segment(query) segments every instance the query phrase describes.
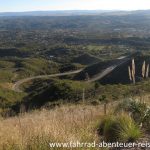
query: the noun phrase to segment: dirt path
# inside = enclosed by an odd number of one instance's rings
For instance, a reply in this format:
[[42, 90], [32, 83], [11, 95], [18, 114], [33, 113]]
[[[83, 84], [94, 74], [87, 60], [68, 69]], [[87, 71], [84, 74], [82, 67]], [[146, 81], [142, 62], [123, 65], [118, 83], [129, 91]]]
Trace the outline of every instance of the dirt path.
[[[15, 85], [12, 86], [12, 90], [16, 92], [23, 92], [20, 88], [20, 87], [22, 84], [27, 82], [31, 80], [44, 78], [57, 77], [67, 75], [76, 74], [82, 71], [84, 69], [78, 69], [80, 70], [73, 71], [62, 73], [47, 75], [41, 75], [27, 78], [20, 80], [13, 84]], [[119, 59], [123, 61], [120, 62], [115, 64], [117, 65], [113, 65], [108, 67], [98, 74], [96, 75], [87, 82], [93, 82], [101, 79], [108, 74], [112, 72], [115, 68], [124, 63], [128, 61], [129, 59], [130, 58], [122, 57]]]
[[123, 64], [129, 60], [130, 59], [125, 57], [124, 57], [117, 58], [122, 61], [118, 63], [115, 64], [117, 65], [113, 65], [108, 67], [101, 72], [92, 77], [88, 82], [93, 82], [101, 79], [110, 73], [117, 67]]
[[31, 80], [37, 79], [48, 78], [53, 77], [57, 77], [61, 76], [68, 75], [76, 74], [82, 71], [84, 69], [79, 69], [79, 70], [67, 72], [55, 74], [47, 75], [42, 75], [30, 77], [23, 79], [20, 80], [13, 84], [15, 85], [12, 86], [12, 90], [16, 92], [23, 92], [20, 88], [20, 87], [22, 84], [27, 82]]
[[111, 66], [105, 69], [100, 73], [95, 76], [89, 80], [89, 82], [93, 82], [101, 79], [105, 76], [113, 71], [117, 66], [118, 65], [113, 65], [115, 66]]

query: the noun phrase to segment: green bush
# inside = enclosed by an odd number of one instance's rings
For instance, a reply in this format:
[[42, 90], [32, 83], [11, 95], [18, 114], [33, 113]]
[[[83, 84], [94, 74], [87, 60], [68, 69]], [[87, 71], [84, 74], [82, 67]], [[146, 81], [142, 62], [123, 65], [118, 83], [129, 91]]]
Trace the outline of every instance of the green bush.
[[116, 112], [120, 112], [120, 110], [126, 111], [126, 112], [130, 113], [132, 117], [135, 121], [136, 122], [140, 125], [142, 124], [142, 126], [150, 131], [150, 107], [145, 103], [139, 102], [141, 101], [136, 101], [131, 99], [127, 99], [125, 100], [119, 104], [116, 110]]
[[135, 141], [141, 136], [141, 132], [139, 128], [132, 118], [128, 115], [124, 114], [122, 115], [118, 118], [118, 127], [119, 131], [118, 132], [119, 136], [119, 140], [123, 141], [127, 142], [125, 141], [131, 142]]
[[104, 136], [104, 140], [107, 141], [117, 141], [118, 138], [116, 133], [118, 133], [114, 130], [116, 129], [116, 124], [117, 126], [116, 122], [116, 118], [115, 117], [110, 115], [111, 116], [106, 116], [102, 121], [100, 125], [99, 132], [100, 135]]
[[141, 132], [139, 128], [134, 121], [129, 115], [125, 114], [122, 114], [118, 116], [109, 115], [111, 116], [106, 116], [102, 121], [100, 125], [100, 126], [99, 130], [101, 135], [103, 136], [105, 141], [110, 142], [120, 141], [121, 142], [131, 142], [135, 141], [139, 138], [141, 137]]

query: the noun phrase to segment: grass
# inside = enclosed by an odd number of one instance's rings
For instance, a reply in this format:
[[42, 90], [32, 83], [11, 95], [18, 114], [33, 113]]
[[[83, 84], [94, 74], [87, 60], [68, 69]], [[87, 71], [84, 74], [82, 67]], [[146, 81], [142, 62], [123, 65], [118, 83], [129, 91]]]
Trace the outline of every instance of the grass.
[[16, 73], [18, 73], [20, 78], [22, 77], [31, 76], [39, 75], [50, 74], [57, 73], [59, 72], [58, 68], [59, 70], [58, 64], [54, 62], [46, 60], [42, 58], [32, 58], [28, 59], [23, 59], [25, 60], [21, 61], [20, 66], [21, 67], [19, 71]]
[[128, 115], [124, 113], [121, 114], [116, 116], [112, 115], [105, 116], [101, 123], [100, 128], [100, 134], [103, 135], [105, 141], [110, 142], [114, 142], [118, 141], [123, 142], [134, 142], [142, 136], [141, 132], [139, 128], [132, 118]]
[[10, 61], [0, 60], [0, 68], [11, 68], [15, 67], [15, 63], [14, 63]]
[[41, 75], [50, 74], [58, 73], [60, 68], [60, 65], [58, 63], [51, 61], [48, 60], [44, 58], [38, 57], [34, 58], [30, 58], [31, 57], [27, 58], [7, 58], [0, 60], [0, 82], [13, 82], [22, 78], [28, 77], [31, 76]]
[[95, 50], [99, 51], [104, 49], [105, 47], [106, 46], [98, 45], [88, 45], [86, 48], [90, 51]]
[[[85, 91], [85, 97], [89, 102], [89, 98], [91, 95], [89, 91], [93, 90], [92, 89], [93, 84], [85, 82], [82, 82], [63, 79], [61, 80], [55, 78], [51, 79], [43, 79], [39, 81], [38, 80], [32, 81], [34, 82], [30, 84], [30, 83], [23, 85], [24, 91], [28, 92], [28, 94], [24, 99], [22, 102], [28, 107], [29, 105], [30, 109], [37, 107], [36, 108], [42, 107], [48, 104], [50, 108], [51, 107], [51, 103], [56, 102], [60, 102], [62, 101], [66, 103], [66, 102], [70, 102], [72, 103], [77, 102], [82, 100], [83, 93], [83, 89], [87, 89]], [[20, 105], [20, 104], [21, 103], [17, 104]]]
[[[59, 107], [54, 108], [49, 110], [43, 109], [39, 110], [35, 110], [31, 112], [25, 113], [22, 112], [20, 115], [14, 117], [8, 118], [0, 118], [0, 150], [46, 150], [50, 149], [49, 143], [69, 143], [70, 141], [75, 142], [79, 141], [80, 142], [86, 142], [91, 143], [95, 141], [98, 143], [103, 140], [107, 142], [117, 142], [115, 141], [124, 142], [136, 142], [143, 135], [141, 130], [132, 117], [127, 114], [129, 113], [124, 112], [117, 114], [113, 114], [117, 103], [110, 103], [108, 106], [108, 114], [104, 115], [103, 105], [94, 105], [94, 106], [86, 104], [80, 104], [82, 103], [76, 105], [72, 104], [63, 104]], [[90, 148], [87, 150], [99, 150], [96, 148]], [[64, 148], [56, 148], [55, 146], [54, 150], [62, 149]], [[83, 150], [86, 148], [81, 148]]]
[[72, 141], [89, 142], [98, 141], [99, 139], [96, 132], [98, 124], [100, 119], [103, 115], [103, 110], [101, 106], [78, 105], [67, 105], [65, 106], [61, 106], [60, 108], [56, 108], [52, 110], [47, 110], [35, 111], [21, 115], [20, 116], [6, 119], [1, 118], [0, 125], [0, 149], [5, 150], [5, 149], [10, 150], [24, 150], [28, 149], [35, 150], [45, 150], [50, 149], [48, 145], [49, 142], [67, 142]]
[[84, 54], [74, 58], [73, 61], [74, 62], [84, 65], [89, 65], [97, 63], [101, 61], [98, 57], [91, 55], [87, 53], [86, 55], [86, 53]]
[[11, 82], [12, 81], [15, 74], [10, 70], [0, 70], [0, 82]]
[[140, 130], [138, 126], [130, 116], [126, 114], [121, 114], [123, 115], [119, 116], [118, 120], [119, 124], [120, 125], [118, 134], [119, 136], [119, 140], [127, 142], [133, 142], [139, 139], [142, 135]]
[[150, 123], [150, 109], [149, 104], [144, 102], [145, 101], [139, 101], [138, 99], [136, 100], [130, 99], [126, 99], [123, 101], [117, 106], [116, 111], [116, 112], [125, 111], [129, 113], [136, 122], [137, 123], [140, 125], [143, 125], [140, 127], [142, 127], [146, 130], [150, 131], [150, 127], [149, 129]]

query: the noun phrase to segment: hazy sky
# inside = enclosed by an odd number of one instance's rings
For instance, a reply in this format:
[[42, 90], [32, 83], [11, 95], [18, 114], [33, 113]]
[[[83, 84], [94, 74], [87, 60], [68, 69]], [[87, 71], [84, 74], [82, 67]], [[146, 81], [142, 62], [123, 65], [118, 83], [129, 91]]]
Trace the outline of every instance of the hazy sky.
[[92, 10], [97, 9], [102, 10], [108, 10], [112, 9], [119, 10], [131, 10], [146, 9], [150, 9], [150, 0], [0, 0], [0, 12], [5, 12], [20, 11], [24, 11], [43, 10]]

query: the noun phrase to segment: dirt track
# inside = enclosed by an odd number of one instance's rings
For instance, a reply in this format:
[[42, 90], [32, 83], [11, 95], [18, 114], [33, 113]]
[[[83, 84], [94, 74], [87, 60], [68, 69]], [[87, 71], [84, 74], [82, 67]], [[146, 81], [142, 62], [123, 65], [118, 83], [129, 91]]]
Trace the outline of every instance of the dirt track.
[[[84, 69], [78, 69], [80, 70], [73, 71], [62, 73], [47, 75], [42, 75], [30, 77], [17, 81], [12, 87], [12, 90], [16, 92], [22, 92], [22, 89], [21, 91], [20, 87], [22, 84], [27, 82], [31, 80], [44, 78], [57, 77], [67, 75], [76, 74], [82, 71]], [[98, 74], [97, 74], [88, 81], [89, 82], [93, 82], [101, 79], [105, 76], [110, 73], [118, 66], [124, 63], [130, 59], [128, 58], [123, 57], [119, 60], [123, 60], [115, 65], [110, 66], [108, 67]]]
[[44, 78], [57, 77], [61, 76], [74, 74], [78, 73], [82, 71], [82, 69], [78, 69], [80, 70], [73, 71], [62, 73], [47, 75], [42, 75], [30, 77], [23, 79], [20, 80], [13, 84], [15, 85], [12, 86], [12, 90], [16, 92], [22, 92], [22, 89], [21, 91], [20, 87], [22, 84], [27, 82], [31, 80]]

